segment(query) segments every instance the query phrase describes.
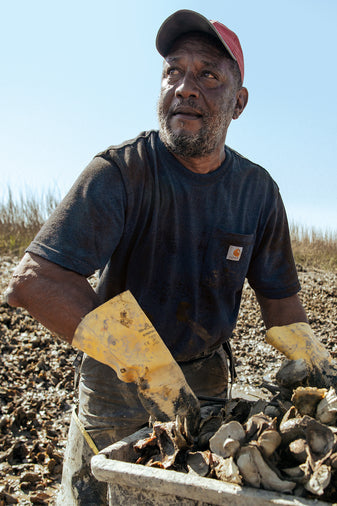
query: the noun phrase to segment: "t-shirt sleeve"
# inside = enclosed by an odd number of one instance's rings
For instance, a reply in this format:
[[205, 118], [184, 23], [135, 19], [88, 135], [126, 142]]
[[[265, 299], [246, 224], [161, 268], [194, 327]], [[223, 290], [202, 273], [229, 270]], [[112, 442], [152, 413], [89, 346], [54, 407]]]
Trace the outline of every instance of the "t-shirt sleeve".
[[247, 276], [249, 283], [254, 290], [266, 298], [277, 299], [288, 297], [297, 293], [300, 289], [297, 273], [292, 251], [288, 222], [285, 209], [278, 188], [275, 183], [266, 207], [264, 215], [261, 221]]
[[114, 163], [98, 156], [94, 158], [79, 177], [63, 200], [43, 226], [33, 241], [28, 247], [27, 251], [38, 255], [63, 267], [74, 271], [87, 277], [104, 267], [118, 244], [122, 235], [125, 221], [126, 193], [122, 176], [119, 169]]

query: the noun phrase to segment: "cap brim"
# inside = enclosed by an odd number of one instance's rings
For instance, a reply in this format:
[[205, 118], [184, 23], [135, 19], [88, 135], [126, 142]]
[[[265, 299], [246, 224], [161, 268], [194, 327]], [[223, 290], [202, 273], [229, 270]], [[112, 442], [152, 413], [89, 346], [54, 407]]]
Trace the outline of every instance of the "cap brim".
[[167, 18], [162, 24], [158, 31], [156, 39], [156, 46], [159, 53], [164, 57], [167, 55], [175, 39], [188, 32], [195, 31], [204, 32], [216, 37], [223, 45], [233, 59], [236, 60], [232, 52], [217, 31], [211, 22], [205, 17], [195, 11], [187, 10], [179, 10]]

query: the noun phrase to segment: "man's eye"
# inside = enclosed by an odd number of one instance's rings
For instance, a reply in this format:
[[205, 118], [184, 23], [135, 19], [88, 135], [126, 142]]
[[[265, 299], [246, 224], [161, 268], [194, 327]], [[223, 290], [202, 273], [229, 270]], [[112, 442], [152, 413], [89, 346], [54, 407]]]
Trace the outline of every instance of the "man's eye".
[[216, 77], [212, 72], [208, 71], [204, 71], [203, 74], [203, 76], [209, 79], [216, 79]]
[[179, 72], [178, 69], [174, 68], [169, 68], [167, 71], [167, 75], [169, 76], [173, 76], [178, 75]]

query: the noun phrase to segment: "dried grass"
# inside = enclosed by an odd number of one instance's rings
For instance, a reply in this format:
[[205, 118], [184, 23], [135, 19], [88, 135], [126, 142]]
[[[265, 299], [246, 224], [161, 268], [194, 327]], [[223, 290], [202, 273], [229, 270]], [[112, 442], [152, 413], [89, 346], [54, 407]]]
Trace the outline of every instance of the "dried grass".
[[[60, 201], [59, 190], [47, 191], [42, 197], [37, 197], [28, 192], [24, 196], [22, 193], [18, 199], [14, 200], [12, 192], [8, 187], [8, 196], [0, 204], [0, 254], [7, 254], [21, 256], [44, 222]], [[337, 232], [321, 231], [313, 227], [306, 227], [295, 223], [290, 225], [293, 250], [296, 263], [306, 268], [315, 268], [337, 272]]]
[[44, 222], [55, 208], [60, 200], [58, 191], [49, 191], [43, 196], [39, 198], [29, 193], [20, 195], [18, 199], [14, 199], [11, 189], [9, 187], [7, 198], [0, 202], [0, 254], [9, 254], [21, 256], [26, 248], [39, 230]]
[[314, 227], [307, 227], [296, 224], [291, 224], [290, 226], [292, 245], [296, 263], [300, 264], [307, 268], [316, 268], [330, 271], [337, 272], [337, 231], [321, 231]]

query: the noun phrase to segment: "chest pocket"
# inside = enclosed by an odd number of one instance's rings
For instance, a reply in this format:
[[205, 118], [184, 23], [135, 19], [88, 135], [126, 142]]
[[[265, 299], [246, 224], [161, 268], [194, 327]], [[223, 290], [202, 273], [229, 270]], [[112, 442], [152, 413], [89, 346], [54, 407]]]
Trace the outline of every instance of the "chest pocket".
[[203, 265], [202, 285], [206, 288], [222, 290], [227, 289], [235, 291], [241, 290], [243, 284], [248, 270], [254, 242], [254, 234], [249, 235], [224, 232], [221, 228], [216, 228], [213, 233], [206, 248]]

